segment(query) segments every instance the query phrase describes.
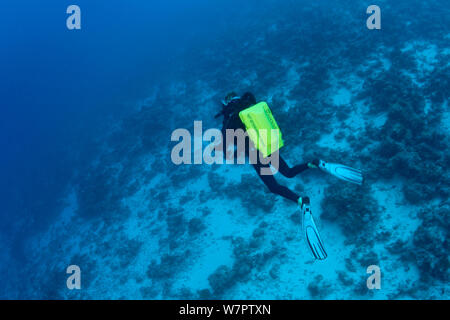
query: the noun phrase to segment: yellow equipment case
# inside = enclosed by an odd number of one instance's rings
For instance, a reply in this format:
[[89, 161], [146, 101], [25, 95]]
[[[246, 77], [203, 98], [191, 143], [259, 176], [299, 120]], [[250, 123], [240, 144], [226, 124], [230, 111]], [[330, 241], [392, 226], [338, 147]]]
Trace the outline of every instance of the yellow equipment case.
[[238, 115], [245, 126], [249, 137], [259, 151], [266, 157], [270, 155], [281, 148], [284, 144], [280, 130], [273, 116], [271, 111], [266, 102], [264, 101], [243, 110]]

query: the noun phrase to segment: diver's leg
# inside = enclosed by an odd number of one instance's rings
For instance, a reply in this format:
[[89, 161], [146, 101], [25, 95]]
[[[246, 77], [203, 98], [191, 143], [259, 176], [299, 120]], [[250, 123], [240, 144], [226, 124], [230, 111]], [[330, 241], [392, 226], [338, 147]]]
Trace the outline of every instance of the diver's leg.
[[291, 168], [288, 165], [280, 155], [279, 157], [279, 166], [278, 171], [286, 177], [288, 178], [292, 178], [304, 171], [308, 169], [309, 167], [308, 163], [297, 165]]
[[271, 193], [277, 194], [296, 203], [298, 203], [299, 195], [296, 194], [288, 188], [279, 184], [276, 180], [273, 175], [261, 175], [261, 168], [267, 167], [268, 169], [269, 165], [262, 165], [258, 163], [259, 164], [252, 164], [255, 169], [258, 175], [264, 183], [268, 188]]

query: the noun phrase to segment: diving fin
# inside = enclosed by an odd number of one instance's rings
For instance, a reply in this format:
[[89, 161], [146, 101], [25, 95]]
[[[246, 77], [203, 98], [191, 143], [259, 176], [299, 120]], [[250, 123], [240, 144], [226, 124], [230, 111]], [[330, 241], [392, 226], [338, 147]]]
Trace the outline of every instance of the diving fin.
[[301, 208], [302, 214], [302, 221], [303, 229], [305, 240], [313, 255], [315, 259], [321, 260], [325, 260], [327, 258], [327, 254], [325, 250], [318, 231], [313, 219], [312, 214], [310, 208], [310, 201], [308, 197], [299, 198], [299, 204]]
[[363, 176], [361, 171], [341, 164], [330, 163], [320, 160], [319, 164], [319, 168], [324, 171], [342, 180], [346, 181], [360, 185], [363, 183]]

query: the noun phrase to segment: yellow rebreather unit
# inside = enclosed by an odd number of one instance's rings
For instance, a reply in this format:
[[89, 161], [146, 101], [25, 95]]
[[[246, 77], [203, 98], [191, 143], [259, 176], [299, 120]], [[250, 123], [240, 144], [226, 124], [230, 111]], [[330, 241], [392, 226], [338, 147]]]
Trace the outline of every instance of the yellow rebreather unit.
[[269, 107], [266, 102], [262, 101], [246, 109], [242, 110], [238, 115], [245, 126], [250, 139], [258, 150], [262, 153], [264, 157], [267, 157], [281, 148], [284, 144], [280, 130], [275, 120]]

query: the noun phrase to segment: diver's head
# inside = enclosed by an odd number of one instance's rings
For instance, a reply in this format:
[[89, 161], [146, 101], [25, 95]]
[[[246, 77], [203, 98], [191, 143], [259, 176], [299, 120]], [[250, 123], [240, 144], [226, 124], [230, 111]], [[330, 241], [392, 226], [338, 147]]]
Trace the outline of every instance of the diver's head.
[[232, 101], [241, 98], [234, 92], [229, 92], [222, 101], [222, 103], [225, 107], [226, 106]]

